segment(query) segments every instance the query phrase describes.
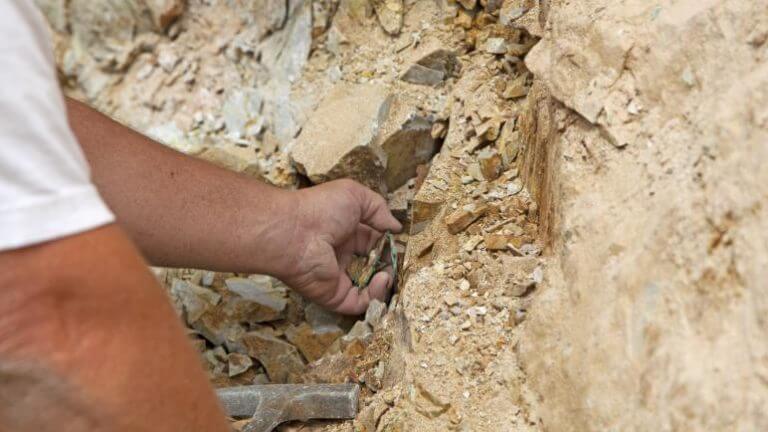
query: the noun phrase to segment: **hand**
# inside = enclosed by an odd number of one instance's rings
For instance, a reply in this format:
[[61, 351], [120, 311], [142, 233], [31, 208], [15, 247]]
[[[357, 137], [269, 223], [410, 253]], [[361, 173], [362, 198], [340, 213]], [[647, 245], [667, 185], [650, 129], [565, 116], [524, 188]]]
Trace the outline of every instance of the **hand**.
[[391, 214], [384, 199], [378, 194], [351, 180], [339, 180], [295, 192], [292, 200], [294, 211], [293, 233], [288, 237], [294, 239], [290, 247], [288, 266], [279, 271], [277, 276], [306, 298], [330, 310], [346, 314], [362, 314], [366, 309], [371, 299], [385, 300], [392, 285], [393, 275], [383, 271], [374, 275], [367, 288], [361, 290], [355, 287], [346, 272], [346, 268], [355, 254], [366, 256], [386, 230], [398, 232], [402, 229], [401, 225]]

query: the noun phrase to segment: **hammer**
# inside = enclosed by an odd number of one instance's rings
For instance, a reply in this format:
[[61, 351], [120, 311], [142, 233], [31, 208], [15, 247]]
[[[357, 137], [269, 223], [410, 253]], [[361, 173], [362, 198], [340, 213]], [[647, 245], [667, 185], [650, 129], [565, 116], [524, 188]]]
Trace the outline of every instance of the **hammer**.
[[252, 417], [251, 422], [245, 427], [244, 432], [269, 432], [283, 422], [294, 420], [305, 421], [311, 419], [352, 419], [356, 416], [360, 389], [357, 384], [273, 384], [223, 388], [217, 390], [218, 397], [230, 417]]

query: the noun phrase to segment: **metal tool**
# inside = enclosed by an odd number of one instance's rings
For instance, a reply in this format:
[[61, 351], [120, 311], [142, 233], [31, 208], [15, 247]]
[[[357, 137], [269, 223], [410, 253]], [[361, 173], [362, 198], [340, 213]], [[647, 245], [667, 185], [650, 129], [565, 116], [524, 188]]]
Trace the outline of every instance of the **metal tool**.
[[229, 416], [234, 417], [252, 417], [252, 421], [245, 427], [244, 432], [269, 432], [283, 422], [294, 420], [305, 421], [311, 419], [351, 419], [356, 416], [360, 389], [357, 384], [276, 384], [272, 385], [260, 385], [224, 388], [217, 390], [217, 394]]

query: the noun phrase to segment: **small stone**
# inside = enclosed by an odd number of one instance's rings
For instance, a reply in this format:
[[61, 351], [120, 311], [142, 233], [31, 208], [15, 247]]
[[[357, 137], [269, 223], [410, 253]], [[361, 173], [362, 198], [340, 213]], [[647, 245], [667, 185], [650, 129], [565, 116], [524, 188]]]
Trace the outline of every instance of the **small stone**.
[[488, 206], [485, 204], [482, 204], [475, 206], [470, 210], [462, 208], [455, 211], [446, 217], [445, 221], [448, 228], [449, 233], [454, 234], [461, 232], [485, 214], [488, 210]]
[[468, 252], [472, 251], [483, 241], [483, 237], [479, 235], [474, 235], [463, 245], [462, 249]]
[[445, 137], [447, 133], [447, 127], [445, 123], [443, 122], [436, 122], [435, 124], [434, 122], [431, 132], [431, 136], [435, 139], [440, 139], [445, 138]]
[[454, 24], [466, 30], [471, 30], [474, 18], [474, 12], [467, 10], [463, 8], [459, 8], [457, 16], [454, 19]]
[[365, 315], [365, 320], [374, 330], [377, 329], [387, 311], [387, 307], [385, 303], [382, 302], [377, 299], [372, 299], [369, 304], [368, 308]]
[[187, 323], [191, 324], [199, 320], [205, 312], [209, 311], [221, 301], [221, 295], [210, 289], [201, 287], [184, 280], [178, 279], [173, 279], [170, 291], [172, 295], [178, 299], [182, 305], [185, 313]]
[[514, 122], [507, 121], [505, 124], [497, 141], [497, 145], [498, 151], [502, 158], [502, 161], [505, 167], [509, 168], [516, 159], [519, 152], [521, 140], [519, 132], [514, 130]]
[[477, 3], [477, 0], [458, 0], [458, 2], [463, 8], [468, 10], [472, 10], [476, 7]]
[[365, 343], [369, 342], [372, 336], [372, 329], [366, 321], [357, 321], [353, 326], [351, 330], [346, 335], [341, 338], [343, 344], [349, 344], [355, 341], [359, 341]]
[[530, 8], [518, 6], [522, 2], [514, 1], [505, 1], [500, 10], [499, 17], [499, 21], [503, 26], [508, 26], [520, 18], [527, 13]]
[[[406, 184], [389, 194], [388, 201], [388, 207], [393, 216], [404, 225], [408, 225], [410, 221], [408, 219], [408, 213], [409, 205], [414, 196], [414, 190]], [[407, 230], [407, 227], [403, 228]]]
[[461, 324], [460, 327], [461, 330], [467, 330], [471, 328], [472, 324], [471, 320], [468, 319]]
[[241, 374], [247, 371], [253, 364], [252, 359], [248, 356], [243, 354], [237, 353], [231, 353], [227, 356], [228, 364], [228, 376], [233, 377]]
[[516, 99], [528, 95], [529, 89], [526, 84], [527, 80], [527, 75], [523, 74], [507, 83], [506, 87], [502, 95], [505, 99]]
[[459, 289], [462, 291], [467, 291], [469, 290], [471, 286], [469, 281], [466, 279], [462, 279], [459, 284]]
[[451, 345], [455, 345], [459, 339], [459, 336], [455, 335], [451, 335], [450, 337], [449, 335], [449, 342]]
[[407, 70], [401, 75], [400, 80], [414, 84], [432, 86], [438, 85], [448, 78], [455, 74], [459, 65], [455, 51], [446, 46], [440, 41], [436, 39], [430, 39], [423, 42], [409, 57], [404, 63], [409, 66]]
[[503, 121], [500, 117], [494, 117], [484, 122], [475, 128], [475, 132], [482, 142], [495, 141], [499, 136], [500, 131], [502, 127]]
[[493, 181], [499, 177], [503, 170], [503, 161], [501, 156], [496, 152], [488, 148], [481, 151], [478, 155], [478, 158], [480, 169], [484, 178], [489, 181]]
[[484, 236], [484, 242], [487, 250], [494, 251], [502, 251], [510, 249], [508, 245], [512, 242], [510, 236], [504, 235], [493, 234], [489, 234]]
[[470, 177], [477, 181], [485, 181], [485, 178], [482, 173], [482, 170], [479, 163], [473, 162], [474, 163], [470, 163], [467, 167], [467, 171]]
[[403, 25], [403, 15], [404, 11], [403, 0], [373, 0], [373, 7], [379, 22], [383, 30], [388, 34], [394, 36], [399, 34]]
[[507, 53], [507, 42], [504, 38], [495, 37], [491, 38], [487, 38], [481, 49], [490, 54], [501, 55]]

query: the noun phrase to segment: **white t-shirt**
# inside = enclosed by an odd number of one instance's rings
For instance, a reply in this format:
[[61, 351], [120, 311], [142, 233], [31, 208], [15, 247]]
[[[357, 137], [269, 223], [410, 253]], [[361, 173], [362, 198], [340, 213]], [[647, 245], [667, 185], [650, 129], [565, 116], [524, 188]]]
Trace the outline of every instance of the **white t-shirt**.
[[28, 246], [85, 231], [111, 222], [115, 218], [102, 200], [91, 181], [87, 162], [69, 126], [62, 95], [57, 81], [49, 31], [40, 12], [36, 9], [32, 0], [0, 0], [0, 251]]

